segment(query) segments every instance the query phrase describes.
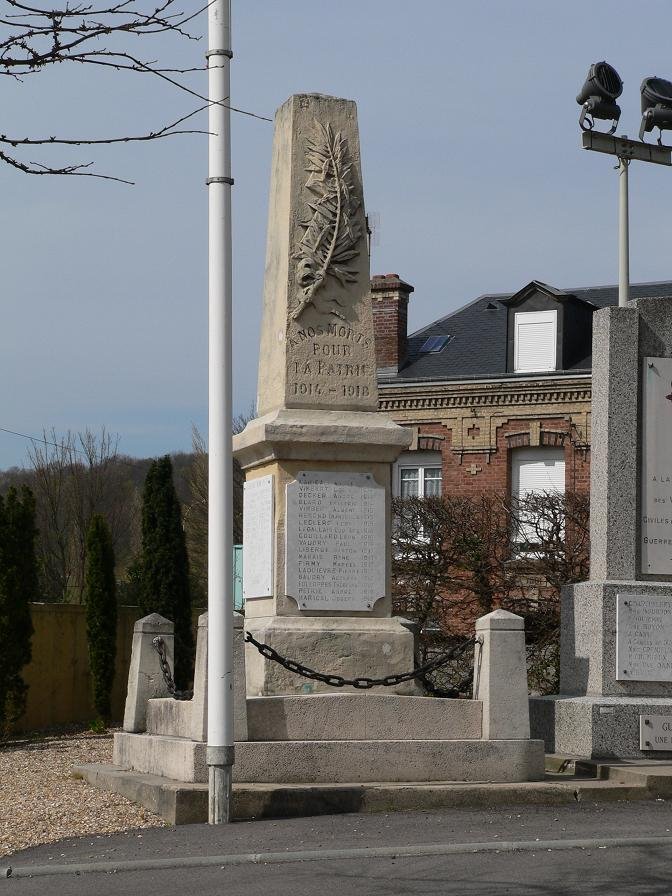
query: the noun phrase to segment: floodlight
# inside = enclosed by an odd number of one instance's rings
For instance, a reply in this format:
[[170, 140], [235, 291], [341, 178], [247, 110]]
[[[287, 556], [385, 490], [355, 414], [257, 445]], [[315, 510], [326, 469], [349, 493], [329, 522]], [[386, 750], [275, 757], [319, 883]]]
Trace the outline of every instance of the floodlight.
[[577, 101], [582, 107], [579, 121], [580, 127], [584, 130], [593, 130], [595, 119], [612, 120], [612, 126], [608, 133], [614, 133], [618, 124], [621, 112], [620, 108], [615, 101], [621, 94], [623, 89], [623, 84], [622, 80], [614, 68], [604, 61], [591, 65], [586, 79], [582, 88], [577, 97]]
[[643, 139], [645, 132], [651, 132], [655, 126], [659, 128], [658, 144], [662, 145], [662, 130], [667, 129], [672, 129], [672, 82], [653, 76], [644, 79], [641, 86], [641, 101], [642, 119], [639, 136], [640, 141]]

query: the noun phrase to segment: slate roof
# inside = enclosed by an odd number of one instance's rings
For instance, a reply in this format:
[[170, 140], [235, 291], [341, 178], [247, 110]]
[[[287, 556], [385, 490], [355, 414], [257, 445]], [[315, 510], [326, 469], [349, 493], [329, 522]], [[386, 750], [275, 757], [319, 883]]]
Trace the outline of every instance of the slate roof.
[[[417, 331], [409, 336], [407, 358], [396, 376], [380, 379], [381, 383], [397, 383], [422, 380], [455, 380], [513, 377], [521, 375], [506, 372], [507, 338], [507, 306], [501, 303], [517, 293], [484, 294], [463, 307]], [[618, 286], [603, 286], [566, 289], [561, 291], [601, 308], [618, 303]], [[631, 298], [672, 297], [672, 280], [630, 285]], [[429, 337], [449, 334], [451, 338], [439, 353], [421, 353], [421, 348]], [[554, 376], [558, 371], [548, 374], [537, 374], [534, 376]], [[574, 369], [573, 374], [581, 371]]]

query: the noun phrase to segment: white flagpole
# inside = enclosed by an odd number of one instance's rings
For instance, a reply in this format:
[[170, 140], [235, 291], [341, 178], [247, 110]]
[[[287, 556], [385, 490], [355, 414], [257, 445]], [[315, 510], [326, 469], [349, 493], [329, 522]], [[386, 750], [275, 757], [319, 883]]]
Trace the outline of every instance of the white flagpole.
[[209, 230], [209, 440], [208, 619], [208, 727], [207, 762], [209, 769], [209, 824], [220, 824], [231, 821], [232, 766], [234, 759], [233, 702], [232, 503], [232, 372], [231, 305], [232, 284], [231, 267], [231, 189], [230, 120], [230, 63], [231, 57], [230, 0], [214, 0], [209, 7], [208, 47], [209, 113], [209, 161], [208, 178]]

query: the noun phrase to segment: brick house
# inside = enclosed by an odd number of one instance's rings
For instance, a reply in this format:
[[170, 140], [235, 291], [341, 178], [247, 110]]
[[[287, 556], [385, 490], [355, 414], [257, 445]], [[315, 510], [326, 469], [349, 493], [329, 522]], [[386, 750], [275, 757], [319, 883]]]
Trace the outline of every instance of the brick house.
[[[412, 334], [407, 334], [407, 310], [413, 287], [393, 274], [372, 277], [371, 290], [378, 373], [380, 410], [389, 413], [396, 422], [413, 429], [413, 443], [394, 465], [394, 494], [408, 495], [455, 494], [464, 496], [491, 490], [523, 495], [531, 489], [588, 492], [591, 430], [591, 356], [592, 314], [598, 309], [618, 302], [616, 286], [562, 290], [534, 280], [515, 293], [485, 295]], [[631, 297], [672, 297], [672, 281], [633, 285]]]

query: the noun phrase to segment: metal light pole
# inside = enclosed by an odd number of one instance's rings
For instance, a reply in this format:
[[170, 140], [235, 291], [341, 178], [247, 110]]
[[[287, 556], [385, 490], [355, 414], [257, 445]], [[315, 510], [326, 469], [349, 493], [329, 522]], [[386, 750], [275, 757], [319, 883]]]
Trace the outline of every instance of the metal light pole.
[[[583, 148], [618, 156], [619, 186], [619, 306], [626, 307], [629, 299], [629, 211], [628, 181], [630, 161], [636, 160], [668, 165], [672, 164], [670, 147], [663, 146], [660, 138], [656, 147], [643, 141], [644, 134], [658, 127], [661, 133], [663, 129], [672, 129], [672, 83], [656, 77], [645, 78], [641, 87], [642, 111], [643, 115], [638, 141], [614, 135], [621, 116], [621, 110], [617, 102], [623, 91], [623, 81], [615, 68], [603, 60], [590, 66], [587, 77], [576, 99], [581, 108], [579, 124], [583, 132], [582, 141]], [[593, 130], [596, 121], [611, 121], [611, 127], [607, 133]]]
[[230, 112], [230, 61], [232, 57], [230, 33], [230, 0], [213, 0], [208, 11], [209, 148], [208, 191], [209, 219], [209, 440], [208, 585], [208, 737], [206, 757], [209, 770], [209, 824], [220, 824], [231, 821], [232, 769], [234, 757], [233, 706], [232, 504], [232, 357], [231, 197]]
[[629, 209], [628, 182], [628, 171], [629, 161], [620, 156], [618, 168], [619, 174], [619, 306], [623, 307], [627, 306], [629, 295]]
[[629, 165], [632, 160], [644, 161], [668, 166], [672, 165], [672, 151], [670, 147], [650, 144], [641, 141], [629, 140], [627, 136], [619, 137], [597, 131], [587, 130], [582, 133], [582, 146], [586, 149], [618, 156], [619, 192], [619, 306], [627, 306], [629, 297], [629, 202], [628, 183]]

